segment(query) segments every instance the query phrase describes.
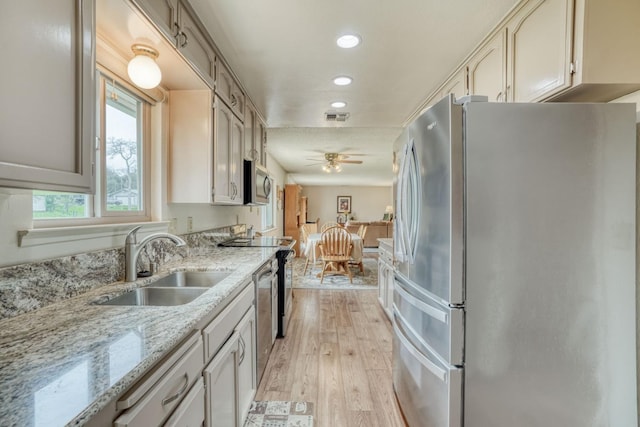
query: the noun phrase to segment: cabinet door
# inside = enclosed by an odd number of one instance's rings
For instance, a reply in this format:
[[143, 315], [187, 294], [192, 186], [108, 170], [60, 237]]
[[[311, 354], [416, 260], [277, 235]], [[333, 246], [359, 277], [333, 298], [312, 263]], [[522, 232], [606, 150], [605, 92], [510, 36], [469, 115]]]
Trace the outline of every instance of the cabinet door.
[[95, 17], [94, 0], [51, 1], [5, 2], [0, 17], [0, 36], [3, 41], [2, 48], [3, 65], [0, 86], [0, 186], [91, 193], [94, 189], [95, 94]]
[[239, 334], [240, 350], [238, 365], [238, 397], [239, 425], [243, 426], [257, 389], [257, 367], [256, 334], [256, 318], [255, 311], [253, 305], [236, 327]]
[[466, 83], [466, 68], [462, 68], [449, 79], [445, 84], [440, 98], [444, 97], [449, 94], [453, 94], [455, 98], [459, 98], [467, 94]]
[[228, 68], [219, 60], [216, 67], [216, 92], [220, 97], [232, 110], [242, 121], [244, 116], [245, 102], [244, 96]]
[[255, 160], [259, 162], [258, 151], [256, 145], [257, 128], [256, 127], [256, 113], [253, 104], [247, 103], [245, 107], [244, 122], [244, 158], [248, 160]]
[[230, 147], [230, 169], [231, 197], [233, 204], [243, 204], [243, 157], [244, 135], [244, 126], [242, 122], [234, 116], [232, 118], [232, 123]]
[[209, 42], [208, 38], [197, 21], [190, 13], [185, 5], [181, 0], [178, 11], [179, 33], [177, 39], [178, 48], [201, 76], [212, 88], [214, 87], [215, 73], [215, 56], [213, 48]]
[[278, 314], [279, 310], [278, 305], [278, 288], [277, 275], [274, 275], [272, 279], [271, 286], [271, 308], [272, 306], [271, 315], [271, 320], [272, 338], [271, 343], [273, 344], [277, 336], [278, 328]]
[[572, 37], [573, 0], [533, 0], [526, 4], [507, 24], [508, 40], [508, 74], [507, 99], [516, 102], [531, 102], [540, 100], [571, 86], [571, 73], [570, 69]]
[[258, 159], [261, 165], [266, 168], [267, 166], [267, 131], [266, 124], [259, 118], [256, 127], [257, 131], [256, 134], [256, 148], [258, 151]]
[[178, 407], [164, 425], [163, 427], [198, 427], [202, 426], [205, 420], [205, 409], [204, 405], [205, 401], [205, 395], [203, 381], [201, 377], [198, 380]]
[[178, 0], [134, 0], [156, 26], [160, 30], [170, 39], [174, 40], [178, 32], [177, 19], [177, 6]]
[[230, 150], [230, 145], [233, 123], [233, 115], [230, 109], [222, 102], [216, 98], [215, 107], [215, 124], [214, 158], [215, 170], [213, 171], [214, 181], [214, 189], [213, 202], [218, 203], [231, 203], [232, 197], [229, 168], [231, 155]]
[[390, 320], [392, 320], [393, 314], [393, 304], [394, 282], [394, 271], [392, 266], [387, 266], [386, 273], [386, 289], [387, 293], [386, 298], [386, 313]]
[[387, 302], [386, 297], [387, 299], [387, 292], [386, 288], [387, 284], [386, 279], [387, 279], [386, 270], [384, 262], [379, 261], [378, 266], [378, 297], [379, 301], [383, 308], [386, 308]]
[[205, 426], [212, 427], [234, 427], [239, 425], [237, 417], [237, 374], [239, 342], [239, 335], [236, 331], [218, 353], [207, 367], [203, 371], [206, 392], [205, 413]]
[[483, 47], [474, 55], [468, 63], [468, 74], [469, 94], [476, 95], [483, 95], [487, 96], [489, 102], [505, 102], [506, 74], [506, 30], [504, 29], [498, 33]]

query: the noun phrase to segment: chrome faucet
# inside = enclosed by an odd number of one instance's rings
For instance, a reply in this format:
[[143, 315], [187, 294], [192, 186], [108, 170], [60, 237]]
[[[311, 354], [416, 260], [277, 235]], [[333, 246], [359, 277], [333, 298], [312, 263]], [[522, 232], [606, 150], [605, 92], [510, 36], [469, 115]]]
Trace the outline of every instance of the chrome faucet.
[[155, 233], [148, 236], [138, 243], [136, 233], [142, 226], [137, 226], [130, 231], [126, 237], [125, 244], [125, 282], [131, 282], [137, 280], [137, 268], [136, 268], [138, 256], [147, 243], [153, 240], [161, 238], [167, 238], [174, 242], [178, 247], [187, 245], [185, 241], [179, 237], [175, 235], [167, 233]]

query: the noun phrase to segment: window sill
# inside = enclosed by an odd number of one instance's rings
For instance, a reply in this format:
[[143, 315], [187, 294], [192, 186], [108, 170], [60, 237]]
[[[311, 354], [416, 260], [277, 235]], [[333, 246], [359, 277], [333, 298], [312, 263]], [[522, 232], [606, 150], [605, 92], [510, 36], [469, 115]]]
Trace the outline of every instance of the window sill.
[[42, 228], [23, 230], [18, 231], [18, 247], [30, 247], [51, 244], [62, 243], [108, 237], [125, 236], [134, 226], [143, 225], [142, 233], [161, 232], [168, 232], [169, 221], [159, 221], [157, 222], [143, 222], [91, 225], [83, 226]]

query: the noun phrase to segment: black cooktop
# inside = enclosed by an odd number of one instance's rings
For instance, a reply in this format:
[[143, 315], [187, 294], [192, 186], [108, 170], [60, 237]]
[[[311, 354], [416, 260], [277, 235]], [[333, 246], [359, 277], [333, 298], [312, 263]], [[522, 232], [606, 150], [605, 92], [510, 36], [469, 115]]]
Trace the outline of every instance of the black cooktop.
[[237, 237], [218, 244], [218, 246], [229, 247], [272, 247], [291, 248], [295, 242], [293, 239], [286, 237], [270, 237], [267, 236], [263, 237], [256, 237], [252, 238], [244, 237]]

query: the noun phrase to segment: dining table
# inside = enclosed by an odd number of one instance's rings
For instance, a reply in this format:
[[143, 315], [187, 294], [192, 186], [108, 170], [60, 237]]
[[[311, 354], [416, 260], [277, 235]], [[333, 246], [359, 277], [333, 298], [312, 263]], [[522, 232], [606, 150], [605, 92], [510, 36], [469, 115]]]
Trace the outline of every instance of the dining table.
[[[321, 253], [318, 246], [321, 240], [322, 233], [311, 233], [307, 238], [307, 242], [304, 251], [304, 255], [308, 258], [309, 262], [315, 263], [320, 260]], [[363, 246], [363, 240], [357, 233], [350, 233], [352, 241], [353, 247], [351, 255], [352, 260], [356, 263], [362, 262]]]

